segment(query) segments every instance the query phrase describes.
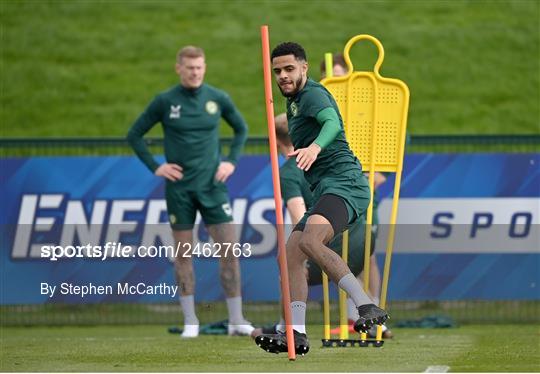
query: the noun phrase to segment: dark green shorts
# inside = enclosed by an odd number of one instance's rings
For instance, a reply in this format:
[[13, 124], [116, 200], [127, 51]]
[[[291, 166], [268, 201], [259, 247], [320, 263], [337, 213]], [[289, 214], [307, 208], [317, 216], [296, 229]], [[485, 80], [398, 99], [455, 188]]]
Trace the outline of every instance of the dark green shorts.
[[233, 221], [232, 211], [228, 194], [227, 187], [222, 183], [212, 186], [206, 190], [188, 191], [171, 183], [166, 182], [166, 201], [170, 224], [173, 230], [191, 230], [194, 226], [197, 211], [199, 211], [205, 224], [209, 225], [216, 224], [225, 223]]
[[[347, 264], [354, 276], [356, 276], [363, 270], [364, 264], [365, 242], [365, 219], [362, 218], [355, 222], [349, 230], [349, 238], [348, 259]], [[322, 283], [322, 271], [318, 264], [311, 260], [308, 260], [307, 264], [308, 270], [308, 285], [318, 285]], [[342, 244], [343, 234], [341, 233], [332, 240], [328, 245], [336, 253], [341, 256], [342, 254]], [[372, 235], [370, 255], [373, 253], [375, 241], [373, 234]]]
[[340, 177], [330, 177], [322, 179], [313, 191], [314, 203], [313, 207], [306, 212], [297, 225], [303, 227], [311, 214], [312, 209], [317, 205], [317, 201], [325, 194], [336, 195], [343, 199], [347, 208], [348, 215], [348, 228], [355, 224], [357, 220], [364, 219], [370, 200], [370, 191], [368, 182], [363, 173], [359, 172], [352, 172], [348, 175]]

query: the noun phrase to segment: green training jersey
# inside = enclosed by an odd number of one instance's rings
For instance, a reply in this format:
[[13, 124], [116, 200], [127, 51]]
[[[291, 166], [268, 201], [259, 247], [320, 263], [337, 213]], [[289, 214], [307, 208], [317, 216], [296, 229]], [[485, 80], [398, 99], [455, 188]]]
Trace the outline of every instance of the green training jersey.
[[161, 122], [164, 134], [164, 150], [166, 161], [180, 165], [183, 169], [183, 179], [173, 183], [188, 190], [198, 190], [208, 188], [215, 184], [214, 176], [221, 159], [221, 153], [219, 139], [219, 126], [221, 117], [233, 128], [235, 134], [227, 160], [236, 164], [247, 137], [247, 125], [229, 96], [223, 91], [203, 83], [198, 89], [188, 89], [180, 85], [176, 85], [167, 91], [158, 94], [135, 122], [129, 131], [127, 139], [137, 155], [153, 173], [159, 165], [156, 161], [144, 142], [143, 137], [156, 123]]
[[314, 202], [312, 193], [309, 185], [305, 178], [302, 170], [298, 168], [295, 158], [289, 158], [280, 168], [280, 181], [282, 198], [284, 203], [287, 204], [287, 201], [295, 197], [302, 197], [305, 205], [307, 210], [308, 209], [313, 206]]
[[361, 171], [360, 163], [351, 150], [345, 138], [343, 123], [337, 104], [331, 94], [320, 84], [308, 78], [304, 88], [295, 95], [287, 99], [287, 116], [289, 127], [289, 134], [295, 149], [308, 147], [318, 136], [322, 127], [316, 120], [316, 116], [320, 111], [329, 107], [334, 108], [339, 118], [341, 130], [334, 141], [321, 151], [309, 171], [305, 172], [305, 176], [313, 191], [323, 177], [345, 177], [356, 175]]

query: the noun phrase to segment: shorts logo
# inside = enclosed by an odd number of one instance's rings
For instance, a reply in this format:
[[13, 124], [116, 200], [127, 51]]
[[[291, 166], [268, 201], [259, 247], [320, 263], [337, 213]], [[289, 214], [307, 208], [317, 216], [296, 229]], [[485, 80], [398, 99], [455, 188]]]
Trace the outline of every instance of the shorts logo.
[[212, 115], [216, 114], [218, 110], [218, 106], [216, 102], [212, 101], [208, 101], [205, 106], [206, 111], [210, 114]]
[[171, 105], [170, 108], [170, 114], [169, 118], [172, 119], [176, 119], [180, 118], [180, 113], [181, 105], [176, 105], [178, 106]]
[[298, 113], [298, 108], [296, 102], [292, 102], [290, 105], [290, 110], [293, 117], [295, 117]]
[[222, 208], [224, 212], [227, 216], [232, 216], [232, 209], [229, 203], [226, 203], [222, 205]]
[[176, 216], [174, 214], [170, 214], [169, 217], [170, 222], [171, 224], [175, 224], [176, 222]]

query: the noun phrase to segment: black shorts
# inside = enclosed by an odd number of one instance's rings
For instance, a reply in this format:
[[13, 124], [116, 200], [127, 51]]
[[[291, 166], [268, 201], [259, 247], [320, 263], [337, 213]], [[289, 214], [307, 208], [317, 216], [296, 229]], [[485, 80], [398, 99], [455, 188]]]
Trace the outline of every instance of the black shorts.
[[349, 214], [345, 200], [339, 196], [332, 194], [324, 194], [315, 204], [313, 208], [302, 218], [294, 228], [293, 231], [303, 231], [307, 220], [307, 217], [313, 215], [320, 215], [326, 218], [332, 226], [334, 232], [334, 236], [336, 236], [347, 228], [349, 219]]

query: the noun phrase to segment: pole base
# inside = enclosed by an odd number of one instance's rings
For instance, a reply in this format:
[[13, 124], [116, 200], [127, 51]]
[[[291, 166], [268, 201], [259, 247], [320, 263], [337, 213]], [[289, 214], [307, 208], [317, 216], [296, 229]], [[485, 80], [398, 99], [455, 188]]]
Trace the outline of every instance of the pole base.
[[378, 340], [368, 339], [364, 340], [344, 339], [322, 339], [322, 347], [325, 348], [353, 347], [367, 347], [372, 346], [378, 348], [383, 346], [384, 342], [383, 340]]

